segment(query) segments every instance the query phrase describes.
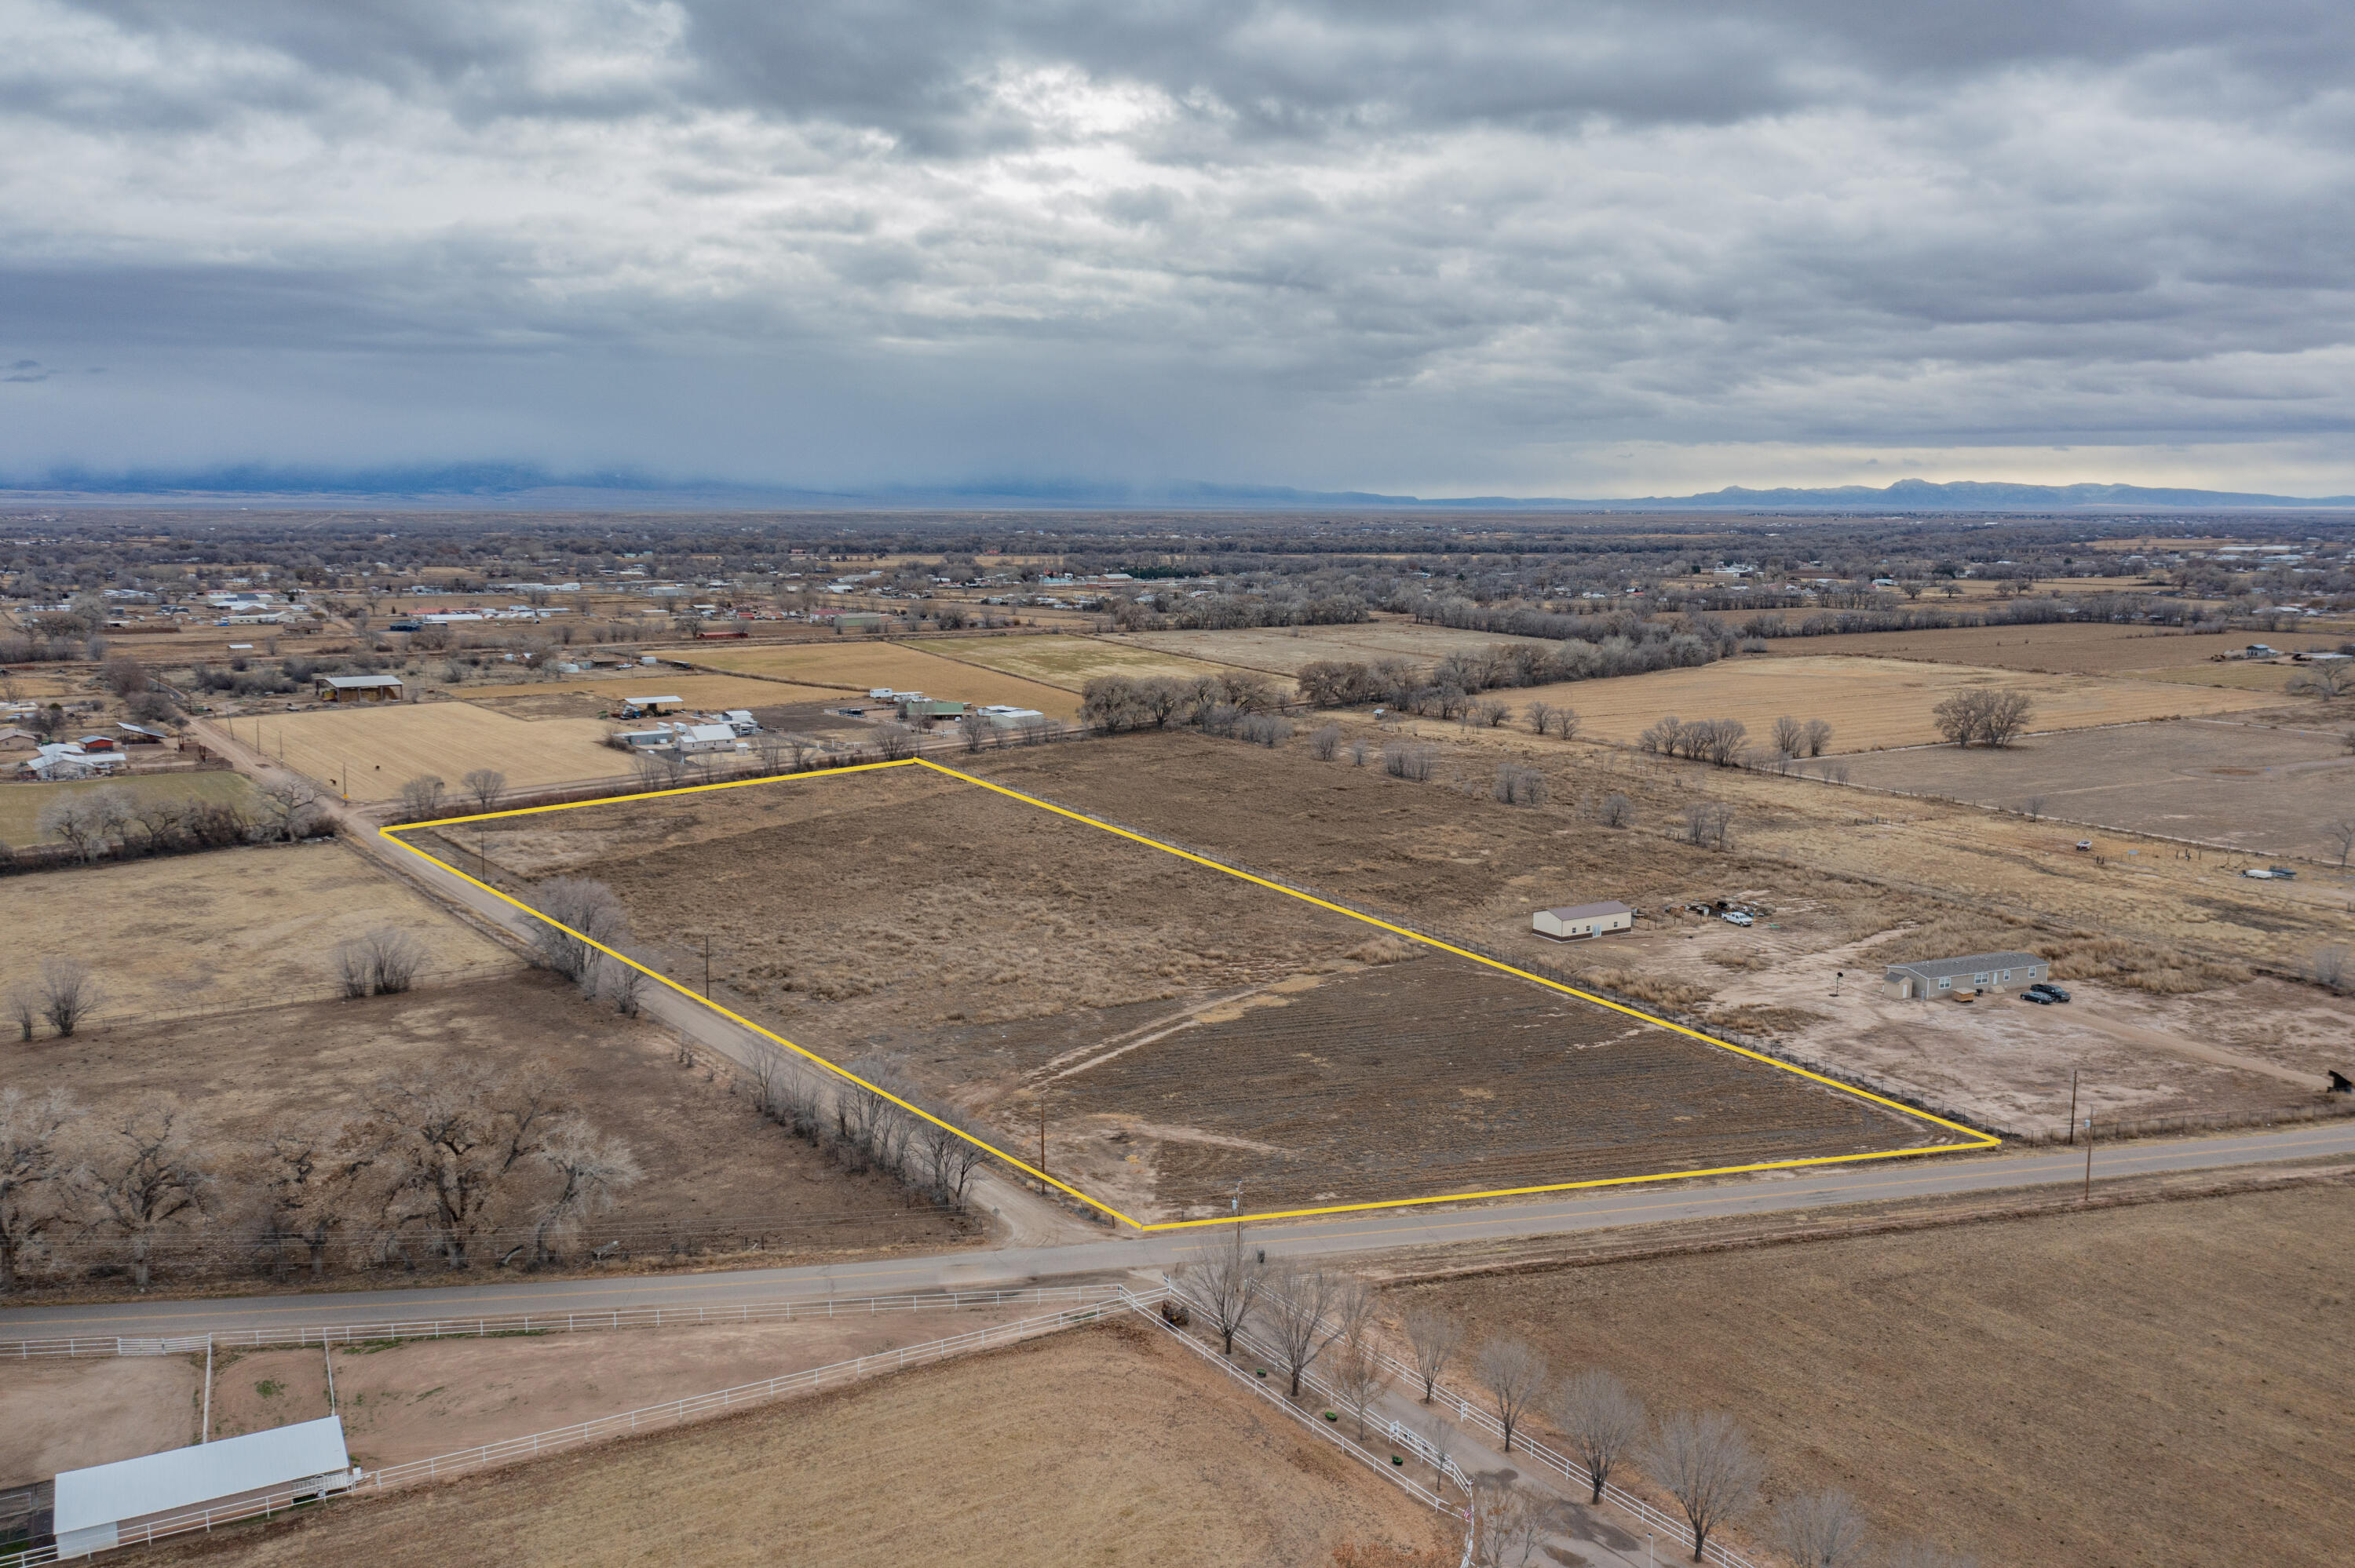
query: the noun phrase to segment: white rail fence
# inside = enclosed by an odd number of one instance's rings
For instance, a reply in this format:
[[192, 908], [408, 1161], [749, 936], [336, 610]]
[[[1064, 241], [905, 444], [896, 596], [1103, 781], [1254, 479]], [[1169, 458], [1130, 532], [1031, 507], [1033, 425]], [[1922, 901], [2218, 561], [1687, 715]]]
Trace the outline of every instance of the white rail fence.
[[[505, 1441], [356, 1474], [343, 1486], [320, 1480], [122, 1527], [117, 1544], [131, 1546], [275, 1515], [333, 1495], [370, 1492], [469, 1474], [634, 1434], [659, 1431], [712, 1415], [954, 1358], [1133, 1312], [1152, 1323], [1423, 1502], [1467, 1523], [1463, 1568], [1470, 1568], [1475, 1542], [1468, 1479], [1451, 1462], [1444, 1472], [1468, 1499], [1461, 1509], [1235, 1367], [1159, 1316], [1167, 1288], [1140, 1293], [1114, 1286], [789, 1303], [736, 1308], [661, 1309], [661, 1324], [771, 1321], [948, 1307], [1071, 1301], [1058, 1311]], [[372, 1341], [396, 1338], [472, 1337], [519, 1331], [581, 1331], [656, 1324], [656, 1308], [638, 1312], [534, 1316], [530, 1330], [500, 1327], [510, 1319], [436, 1320], [434, 1324], [378, 1324], [342, 1329], [258, 1330], [210, 1340], [249, 1347]], [[155, 1355], [206, 1349], [207, 1338], [71, 1340], [93, 1348], [40, 1354]], [[0, 1568], [36, 1568], [59, 1561], [54, 1546], [17, 1552], [0, 1549]]]
[[995, 1306], [1100, 1304], [1121, 1299], [1121, 1287], [1103, 1285], [804, 1300], [724, 1307], [616, 1308], [601, 1311], [500, 1315], [309, 1327], [256, 1328], [171, 1338], [92, 1337], [0, 1340], [0, 1360], [60, 1357], [152, 1356], [198, 1352], [207, 1350], [251, 1350], [400, 1340], [545, 1334], [790, 1321]]

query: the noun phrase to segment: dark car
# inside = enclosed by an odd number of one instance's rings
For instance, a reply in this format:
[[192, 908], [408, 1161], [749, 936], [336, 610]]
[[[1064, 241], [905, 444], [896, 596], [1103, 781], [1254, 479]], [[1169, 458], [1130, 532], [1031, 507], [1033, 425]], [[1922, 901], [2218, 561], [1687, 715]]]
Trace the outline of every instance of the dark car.
[[2021, 993], [2019, 1000], [2030, 1003], [2041, 1005], [2052, 1005], [2055, 999], [2040, 991], [2031, 990]]
[[2029, 988], [2030, 991], [2041, 995], [2050, 1001], [2066, 1003], [2072, 1000], [2071, 993], [2063, 989], [2047, 982], [2039, 982]]

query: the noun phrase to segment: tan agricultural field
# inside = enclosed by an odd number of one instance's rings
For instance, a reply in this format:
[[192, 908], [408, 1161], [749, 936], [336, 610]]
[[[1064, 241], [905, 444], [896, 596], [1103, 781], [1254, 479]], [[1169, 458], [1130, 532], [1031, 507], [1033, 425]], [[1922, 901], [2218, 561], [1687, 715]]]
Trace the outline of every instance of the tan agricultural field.
[[486, 768], [503, 772], [511, 789], [540, 789], [628, 775], [630, 759], [603, 744], [614, 725], [591, 717], [526, 719], [462, 701], [327, 709], [234, 723], [240, 741], [257, 735], [263, 752], [328, 788], [346, 789], [355, 802], [396, 800], [404, 780], [434, 774], [454, 788], [467, 771]]
[[1863, 656], [1945, 662], [2062, 674], [2116, 674], [2192, 668], [2222, 673], [2238, 669], [2274, 670], [2284, 678], [2287, 670], [2264, 665], [2210, 664], [2211, 655], [2236, 652], [2257, 641], [2291, 652], [2335, 648], [2343, 638], [2316, 633], [2184, 633], [2147, 626], [2064, 622], [2050, 625], [1985, 627], [1770, 639], [1767, 652], [1776, 657]]
[[467, 683], [451, 689], [469, 702], [496, 708], [514, 708], [545, 697], [588, 697], [616, 712], [626, 701], [674, 694], [693, 710], [718, 711], [793, 703], [838, 701], [847, 694], [838, 690], [791, 685], [750, 678], [674, 670], [594, 675], [501, 685]]
[[2059, 1568], [2254, 1562], [2313, 1568], [2346, 1562], [2343, 1499], [2355, 1486], [2355, 1376], [2344, 1358], [2317, 1351], [2338, 1336], [2355, 1289], [2355, 1193], [2345, 1183], [1799, 1245], [1394, 1288], [1391, 1306], [1439, 1305], [1465, 1313], [1475, 1333], [1526, 1336], [1562, 1372], [1594, 1363], [1617, 1372], [1658, 1411], [1710, 1407], [1732, 1413], [1771, 1460], [1773, 1496], [1832, 1486], [1854, 1494], [1884, 1542], [1922, 1535], [1994, 1564]]
[[698, 664], [775, 679], [864, 692], [878, 685], [919, 692], [943, 700], [1029, 707], [1056, 718], [1069, 719], [1078, 712], [1077, 693], [932, 653], [911, 644], [846, 636], [827, 641], [774, 646], [717, 644], [668, 652], [670, 657], [692, 657]]
[[1027, 1568], [1088, 1568], [1172, 1563], [1211, 1568], [1325, 1565], [1347, 1544], [1385, 1568], [1452, 1568], [1461, 1552], [1461, 1527], [1269, 1410], [1254, 1396], [1145, 1326], [1082, 1330], [770, 1408], [378, 1499], [351, 1499], [292, 1523], [251, 1528], [155, 1551], [158, 1564], [234, 1561], [250, 1568], [362, 1559], [384, 1568], [445, 1563], [457, 1539], [469, 1555], [515, 1564], [772, 1563], [781, 1556], [835, 1568], [902, 1568], [911, 1563], [1022, 1563]]
[[1544, 640], [1452, 630], [1398, 619], [1351, 625], [1124, 634], [1119, 641], [1183, 658], [1249, 668], [1290, 678], [1307, 662], [1324, 660], [1368, 662], [1381, 659], [1399, 658], [1433, 663], [1451, 653], [1520, 642], [1553, 647]]
[[40, 814], [53, 800], [112, 788], [123, 789], [137, 799], [197, 800], [215, 803], [247, 805], [253, 800], [253, 789], [244, 776], [227, 770], [186, 770], [47, 784], [0, 784], [0, 843], [21, 847], [42, 841], [37, 825]]
[[939, 642], [915, 642], [911, 646], [1076, 693], [1090, 680], [1103, 675], [1189, 678], [1218, 673], [1218, 666], [1140, 646], [1127, 639], [1058, 635], [964, 639]]
[[1582, 717], [1584, 736], [1626, 744], [1664, 715], [1673, 714], [1689, 720], [1733, 716], [1748, 723], [1753, 738], [1763, 743], [1775, 715], [1825, 719], [1833, 726], [1832, 749], [1845, 753], [1940, 741], [1931, 709], [1950, 694], [1981, 686], [2028, 693], [2035, 702], [2031, 730], [2049, 731], [2262, 706], [2267, 699], [2252, 694], [2112, 678], [2047, 675], [1995, 669], [1864, 658], [1811, 655], [1793, 658], [1738, 658], [1701, 666], [1491, 694], [1520, 710], [1534, 700], [1572, 707]]
[[[106, 996], [94, 1025], [102, 1030], [135, 1018], [207, 1013], [336, 994], [331, 953], [337, 944], [389, 924], [411, 932], [427, 948], [423, 983], [514, 971], [519, 960], [340, 842], [237, 849], [91, 866], [41, 879], [40, 918], [18, 940], [0, 946], [0, 995], [35, 981], [44, 956], [76, 956], [101, 974]], [[10, 1081], [18, 1076], [37, 1056], [11, 1065]], [[18, 881], [19, 896], [30, 896], [34, 883]]]

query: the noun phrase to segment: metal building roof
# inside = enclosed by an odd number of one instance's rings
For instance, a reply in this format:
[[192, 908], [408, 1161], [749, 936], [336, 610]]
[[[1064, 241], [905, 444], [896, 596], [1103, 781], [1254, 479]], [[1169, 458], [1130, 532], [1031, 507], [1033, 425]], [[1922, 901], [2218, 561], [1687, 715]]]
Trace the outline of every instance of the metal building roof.
[[321, 683], [337, 689], [366, 689], [401, 685], [402, 682], [396, 676], [386, 674], [373, 674], [354, 676], [325, 676], [320, 678]]
[[98, 1525], [199, 1506], [208, 1501], [347, 1470], [349, 1460], [339, 1417], [334, 1416], [59, 1474], [55, 1478], [53, 1530], [59, 1535]]
[[1634, 914], [1632, 907], [1617, 901], [1604, 901], [1582, 905], [1550, 908], [1543, 912], [1562, 920], [1609, 916]]
[[2015, 969], [2041, 965], [2046, 961], [2034, 954], [2014, 951], [1986, 953], [1887, 966], [1889, 973], [1904, 972], [1925, 978], [1951, 977], [2009, 968]]

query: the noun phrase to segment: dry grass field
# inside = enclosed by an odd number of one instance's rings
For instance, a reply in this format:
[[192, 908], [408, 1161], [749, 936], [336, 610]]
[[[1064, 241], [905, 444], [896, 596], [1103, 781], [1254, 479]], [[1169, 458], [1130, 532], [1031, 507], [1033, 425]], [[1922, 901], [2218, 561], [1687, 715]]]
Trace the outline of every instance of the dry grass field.
[[2115, 678], [2041, 674], [1988, 668], [1811, 654], [1800, 657], [1733, 659], [1702, 666], [1496, 694], [1519, 708], [1534, 699], [1574, 708], [1582, 716], [1586, 736], [1626, 744], [1668, 713], [1689, 718], [1742, 718], [1761, 740], [1777, 715], [1825, 718], [1833, 725], [1833, 748], [1843, 753], [1939, 742], [1930, 709], [1955, 692], [1982, 686], [2028, 692], [2036, 703], [2030, 728], [2040, 732], [2263, 706], [2267, 701], [2259, 695]]
[[504, 710], [521, 717], [539, 716], [528, 708], [537, 699], [572, 697], [590, 698], [599, 711], [617, 711], [625, 701], [660, 695], [676, 695], [691, 708], [709, 712], [789, 703], [839, 701], [847, 694], [825, 688], [794, 686], [748, 678], [672, 670], [574, 677], [507, 685], [467, 683], [457, 689], [468, 702]]
[[[0, 995], [35, 981], [44, 956], [77, 956], [101, 975], [107, 1000], [95, 1019], [101, 1030], [143, 1018], [208, 1014], [336, 995], [332, 954], [337, 944], [387, 924], [410, 931], [428, 949], [421, 984], [517, 971], [519, 961], [340, 842], [249, 848], [88, 867], [14, 884], [21, 897], [36, 887], [50, 893], [26, 940], [0, 946]], [[19, 1057], [5, 1076], [16, 1083]]]
[[462, 701], [328, 709], [236, 723], [239, 739], [258, 733], [263, 750], [323, 785], [346, 789], [355, 802], [397, 800], [403, 781], [431, 773], [454, 787], [466, 772], [485, 767], [505, 773], [510, 789], [531, 789], [628, 775], [628, 758], [602, 744], [613, 725], [590, 717], [527, 719]]
[[[983, 1115], [1013, 1147], [1032, 1150], [1042, 1097], [1049, 1116], [1049, 1168], [1138, 1218], [1199, 1217], [1220, 1211], [1240, 1181], [1254, 1210], [1385, 1199], [1914, 1146], [1945, 1135], [1728, 1053], [1485, 969], [1432, 958], [1345, 917], [924, 771], [793, 779], [716, 795], [549, 813], [504, 824], [488, 834], [491, 864], [513, 874], [573, 871], [609, 883], [632, 910], [640, 943], [666, 970], [699, 985], [703, 935], [711, 935], [714, 990], [810, 1050], [866, 1073], [896, 1072]], [[1103, 897], [1105, 889], [1150, 888], [1149, 898]], [[1109, 762], [1114, 747], [1066, 749]]]
[[1518, 641], [1550, 646], [1540, 640], [1451, 630], [1398, 619], [1349, 625], [1206, 631], [1146, 632], [1123, 635], [1118, 641], [1182, 658], [1243, 667], [1290, 678], [1305, 663], [1321, 660], [1365, 662], [1396, 657], [1433, 663], [1449, 654]]
[[241, 775], [228, 771], [212, 770], [130, 775], [117, 779], [94, 779], [47, 784], [0, 784], [0, 842], [18, 847], [42, 842], [37, 824], [40, 812], [56, 798], [116, 787], [142, 799], [195, 799], [212, 802], [243, 804], [251, 800], [252, 788]]
[[934, 642], [916, 641], [910, 646], [1072, 692], [1080, 691], [1088, 680], [1105, 675], [1188, 678], [1217, 673], [1218, 666], [1141, 646], [1131, 639], [1055, 635], [973, 638]]
[[2343, 1499], [2355, 1485], [2355, 1373], [2332, 1352], [2355, 1292], [2355, 1192], [2336, 1184], [1985, 1225], [1399, 1288], [1390, 1304], [1442, 1303], [1465, 1313], [1478, 1333], [1520, 1333], [1545, 1349], [1558, 1371], [1596, 1363], [1619, 1372], [1657, 1409], [1720, 1408], [1736, 1416], [1772, 1460], [1774, 1494], [1837, 1486], [1858, 1497], [1885, 1541], [1923, 1534], [1992, 1563], [2073, 1568], [2261, 1562], [2315, 1568], [2346, 1561]]
[[2234, 719], [2198, 719], [2039, 736], [2006, 750], [1942, 747], [1865, 756], [1849, 764], [1854, 782], [2019, 810], [2039, 800], [2043, 814], [2062, 821], [2240, 847], [2254, 855], [2303, 855], [2330, 863], [2338, 850], [2324, 830], [2355, 807], [2355, 755], [2335, 730], [2290, 728]]
[[2211, 655], [2236, 652], [2257, 641], [2287, 652], [2328, 650], [2344, 640], [2340, 636], [2306, 632], [2185, 634], [2154, 627], [2116, 624], [2067, 623], [2038, 626], [1959, 628], [1938, 630], [1864, 633], [1770, 640], [1768, 652], [1776, 657], [1864, 656], [1962, 664], [2056, 674], [2122, 675], [2162, 670], [2210, 672], [2221, 682], [2228, 671], [2270, 671], [2276, 681], [2286, 678], [2286, 667], [2207, 663]]
[[445, 1563], [461, 1538], [469, 1555], [517, 1564], [772, 1563], [781, 1557], [837, 1568], [903, 1568], [907, 1563], [988, 1563], [1060, 1568], [1167, 1564], [1173, 1568], [1325, 1568], [1339, 1547], [1354, 1545], [1388, 1568], [1444, 1568], [1460, 1554], [1461, 1528], [1273, 1414], [1214, 1371], [1140, 1325], [1081, 1330], [744, 1414], [400, 1495], [343, 1503], [291, 1524], [250, 1529], [155, 1551], [157, 1563], [232, 1562], [256, 1568], [364, 1558], [382, 1568]]
[[[863, 693], [877, 685], [921, 692], [938, 699], [1033, 708], [1052, 717], [1068, 720], [1078, 711], [1077, 693], [960, 661], [966, 643], [957, 641], [958, 658], [945, 657], [911, 644], [845, 635], [826, 641], [782, 645], [707, 644], [665, 652], [710, 668]], [[974, 646], [986, 646], [990, 640], [975, 640]]]

